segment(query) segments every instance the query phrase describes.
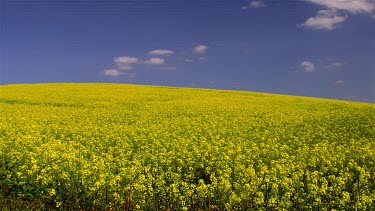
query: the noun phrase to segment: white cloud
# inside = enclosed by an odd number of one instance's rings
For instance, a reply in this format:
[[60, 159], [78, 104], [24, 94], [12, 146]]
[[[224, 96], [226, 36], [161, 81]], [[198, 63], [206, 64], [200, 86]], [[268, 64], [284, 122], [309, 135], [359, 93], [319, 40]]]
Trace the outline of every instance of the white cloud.
[[193, 62], [193, 60], [189, 58], [185, 58], [187, 59], [184, 59], [184, 61], [189, 63], [192, 62]]
[[159, 65], [164, 64], [165, 60], [166, 59], [161, 58], [157, 58], [153, 57], [143, 62], [146, 64], [151, 65]]
[[336, 61], [335, 61], [333, 62], [332, 62], [326, 66], [327, 68], [334, 69], [341, 68], [344, 64], [344, 63]]
[[116, 65], [118, 69], [123, 70], [129, 70], [133, 69], [132, 64], [135, 64], [139, 62], [138, 58], [125, 56], [121, 56], [114, 59], [115, 65]]
[[345, 82], [342, 80], [337, 80], [333, 83], [337, 85], [338, 84], [343, 84]]
[[320, 10], [315, 17], [310, 17], [306, 22], [302, 24], [298, 24], [297, 26], [315, 29], [317, 29], [332, 30], [337, 28], [340, 24], [341, 23], [345, 21], [347, 17], [339, 15], [335, 9], [332, 9], [328, 10]]
[[244, 10], [252, 8], [259, 8], [266, 7], [266, 4], [261, 0], [257, 0], [250, 2], [248, 5], [244, 6], [242, 6], [243, 11]]
[[202, 61], [207, 61], [209, 59], [206, 57], [199, 57], [199, 60]]
[[368, 14], [374, 18], [375, 16], [375, 0], [305, 0], [325, 7], [328, 9], [318, 11], [318, 14], [314, 17], [310, 17], [305, 23], [296, 25], [299, 26], [316, 29], [332, 30], [336, 28], [347, 19], [347, 15], [342, 15], [342, 13], [359, 14]]
[[327, 7], [327, 8], [341, 10], [349, 12], [353, 14], [364, 13], [368, 13], [370, 14], [374, 12], [375, 8], [375, 1], [371, 0], [307, 0], [307, 1]]
[[133, 68], [133, 64], [139, 63], [139, 59], [135, 57], [123, 56], [119, 56], [121, 57], [117, 57], [113, 60], [116, 66], [116, 69], [111, 69], [105, 70], [102, 72], [104, 75], [116, 77], [121, 75], [125, 75], [132, 79], [133, 79], [136, 77], [136, 73], [131, 71]]
[[338, 59], [332, 58], [326, 58], [326, 59], [321, 61], [321, 65], [322, 64], [324, 68], [328, 69], [332, 69], [336, 70], [342, 68], [343, 66], [347, 64], [347, 62], [336, 60]]
[[315, 64], [309, 61], [303, 61], [300, 65], [305, 71], [306, 72], [314, 72], [315, 70]]
[[114, 59], [115, 64], [116, 63], [120, 63], [131, 64], [138, 63], [138, 58], [125, 56], [121, 56], [123, 57], [118, 57]]
[[153, 55], [170, 55], [174, 53], [174, 51], [165, 49], [154, 49], [156, 50], [149, 51], [148, 54]]
[[103, 73], [104, 75], [111, 76], [115, 77], [124, 74], [118, 70], [114, 69], [107, 69], [109, 70], [104, 70]]
[[335, 61], [337, 62], [332, 62], [330, 65], [331, 67], [338, 68], [343, 66], [343, 63], [339, 62]]
[[116, 63], [117, 68], [121, 70], [130, 70], [134, 68], [130, 65], [125, 63], [126, 64], [122, 63]]
[[195, 52], [200, 54], [201, 53], [205, 53], [205, 51], [210, 47], [203, 45], [197, 45], [199, 46], [195, 46], [194, 49]]

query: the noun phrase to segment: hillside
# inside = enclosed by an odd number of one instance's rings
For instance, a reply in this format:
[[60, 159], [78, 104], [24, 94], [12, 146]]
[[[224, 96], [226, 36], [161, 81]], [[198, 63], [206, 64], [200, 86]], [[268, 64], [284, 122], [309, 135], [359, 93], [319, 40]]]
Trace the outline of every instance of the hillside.
[[72, 210], [136, 209], [145, 210], [256, 210], [263, 209], [274, 210], [322, 210], [326, 209], [375, 210], [375, 104], [253, 92], [112, 84], [61, 84], [0, 85], [0, 208], [23, 209], [27, 207]]

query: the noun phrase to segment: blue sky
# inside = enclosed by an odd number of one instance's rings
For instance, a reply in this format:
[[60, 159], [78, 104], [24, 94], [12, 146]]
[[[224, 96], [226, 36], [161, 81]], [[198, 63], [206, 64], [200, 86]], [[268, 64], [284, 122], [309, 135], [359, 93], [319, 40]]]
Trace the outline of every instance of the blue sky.
[[371, 0], [262, 0], [169, 0], [49, 0], [0, 0], [0, 19], [1, 23], [0, 46], [0, 83], [83, 82], [106, 82], [228, 89], [235, 89], [362, 101], [375, 102], [375, 2]]

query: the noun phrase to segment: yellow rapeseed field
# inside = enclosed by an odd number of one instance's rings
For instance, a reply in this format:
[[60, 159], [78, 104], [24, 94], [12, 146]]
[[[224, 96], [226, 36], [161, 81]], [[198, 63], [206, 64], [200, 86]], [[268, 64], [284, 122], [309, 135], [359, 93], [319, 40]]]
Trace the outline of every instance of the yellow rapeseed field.
[[113, 84], [62, 84], [0, 85], [0, 210], [168, 210], [375, 210], [375, 104], [251, 92]]

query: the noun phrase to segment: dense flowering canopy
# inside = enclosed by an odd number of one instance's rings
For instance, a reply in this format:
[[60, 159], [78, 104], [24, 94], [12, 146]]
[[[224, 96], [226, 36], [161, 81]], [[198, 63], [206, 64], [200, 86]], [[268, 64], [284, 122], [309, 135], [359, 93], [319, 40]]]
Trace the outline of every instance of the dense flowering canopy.
[[0, 207], [23, 202], [48, 208], [79, 209], [135, 209], [204, 210], [209, 209], [224, 210], [270, 210], [353, 209], [365, 210], [375, 209], [375, 104], [249, 92], [108, 84], [40, 84], [36, 85], [0, 85]]

